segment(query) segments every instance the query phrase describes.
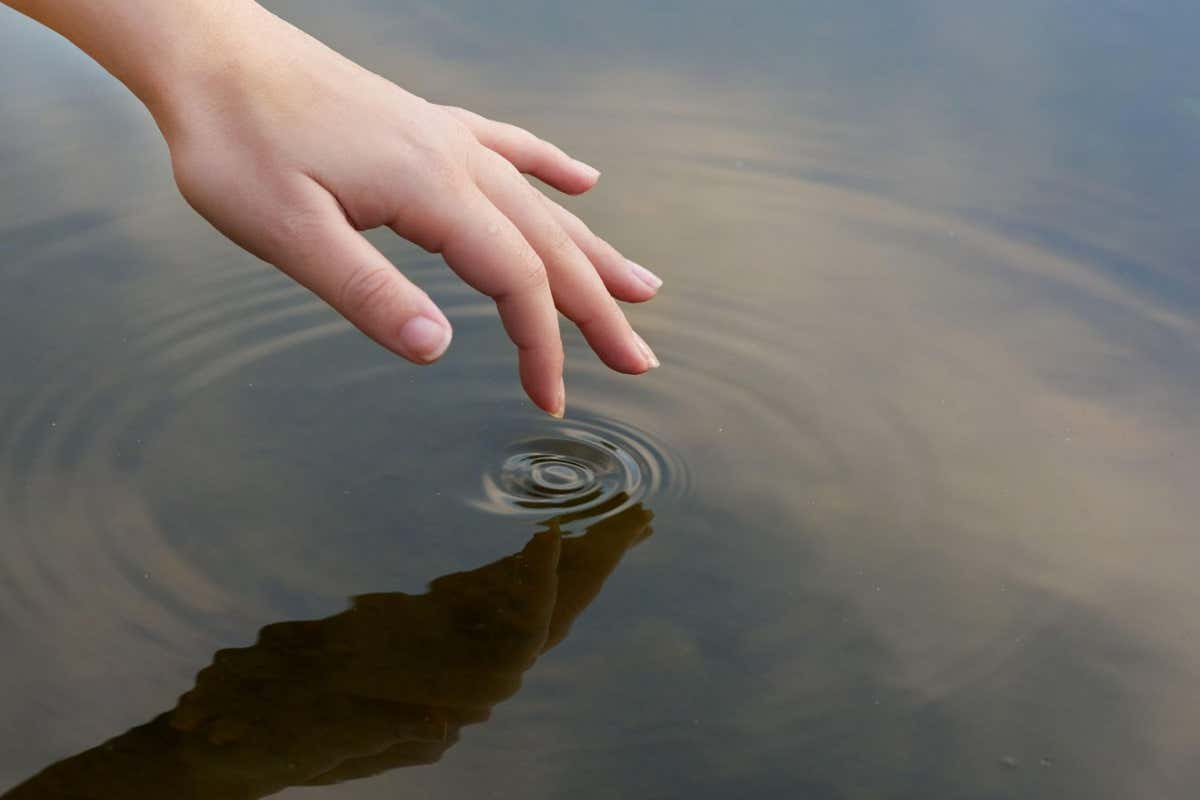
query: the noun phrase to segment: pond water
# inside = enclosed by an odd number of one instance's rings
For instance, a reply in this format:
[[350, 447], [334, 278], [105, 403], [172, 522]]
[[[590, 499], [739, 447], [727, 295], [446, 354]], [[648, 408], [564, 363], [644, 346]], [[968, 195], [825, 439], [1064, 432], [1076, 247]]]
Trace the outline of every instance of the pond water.
[[5, 10], [0, 16], [0, 782], [4, 798], [729, 798], [1183, 798], [1200, 786], [1200, 491], [1200, 48], [1200, 5], [1173, 0], [841, 0], [555, 3], [308, 1], [269, 5], [348, 55], [420, 94], [530, 127], [605, 171], [599, 187], [570, 206], [627, 253], [666, 278], [660, 298], [629, 312], [664, 364], [640, 379], [607, 372], [568, 327], [568, 418], [557, 423], [525, 402], [493, 308], [429, 255], [388, 234], [370, 238], [445, 308], [457, 331], [450, 354], [434, 368], [414, 368], [373, 345], [310, 295], [215, 234], [176, 195], [161, 139], [137, 101], [64, 42]]

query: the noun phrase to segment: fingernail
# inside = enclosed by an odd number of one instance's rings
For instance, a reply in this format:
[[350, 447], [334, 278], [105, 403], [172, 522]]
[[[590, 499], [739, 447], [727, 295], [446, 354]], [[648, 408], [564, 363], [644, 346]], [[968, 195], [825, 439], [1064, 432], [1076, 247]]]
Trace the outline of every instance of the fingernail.
[[565, 382], [560, 379], [559, 389], [557, 395], [555, 410], [550, 412], [551, 416], [557, 419], [562, 419], [565, 415]]
[[653, 290], [658, 290], [663, 284], [663, 280], [651, 271], [631, 260], [627, 260], [631, 271], [642, 282]]
[[639, 348], [649, 364], [650, 368], [659, 368], [661, 364], [651, 348], [639, 335], [635, 333], [635, 337], [638, 344]]
[[598, 179], [600, 175], [600, 171], [588, 164], [577, 159], [572, 159], [577, 169], [586, 174], [589, 180], [594, 181]]
[[411, 356], [426, 362], [434, 361], [442, 355], [449, 346], [452, 336], [451, 330], [445, 325], [426, 316], [416, 316], [408, 321], [400, 331], [400, 339], [404, 348]]

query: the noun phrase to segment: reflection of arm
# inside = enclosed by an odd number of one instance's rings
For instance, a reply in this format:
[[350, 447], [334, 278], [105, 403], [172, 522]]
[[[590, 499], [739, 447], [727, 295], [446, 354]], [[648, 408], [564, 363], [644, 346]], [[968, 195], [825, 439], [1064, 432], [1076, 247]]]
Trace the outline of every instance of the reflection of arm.
[[[556, 567], [557, 590], [542, 652], [547, 651], [565, 639], [575, 618], [595, 599], [606, 580], [627, 550], [649, 535], [652, 515], [639, 507], [594, 525], [583, 536], [558, 539], [561, 545]], [[424, 761], [413, 760], [413, 750], [406, 746], [397, 746], [382, 754], [351, 760], [313, 783], [330, 784], [381, 773], [395, 768], [434, 762], [441, 756]], [[452, 584], [456, 578], [473, 576], [477, 573], [463, 573], [442, 579]], [[433, 591], [437, 592], [440, 582], [434, 582]]]
[[575, 618], [587, 608], [599, 593], [604, 583], [626, 552], [652, 533], [649, 524], [654, 515], [637, 505], [589, 527], [583, 536], [564, 538], [556, 571], [559, 585], [544, 652], [550, 649], [565, 639]]
[[592, 527], [583, 537], [564, 539], [555, 530], [536, 534], [521, 552], [481, 568], [436, 579], [426, 595], [374, 594], [357, 597], [349, 609], [327, 619], [279, 623], [264, 628], [254, 646], [219, 651], [175, 709], [98, 747], [57, 763], [3, 796], [5, 800], [52, 798], [65, 800], [206, 799], [253, 800], [290, 786], [335, 783], [406, 766], [436, 762], [457, 739], [461, 726], [488, 719], [491, 707], [516, 693], [523, 674], [542, 652], [563, 639], [575, 617], [591, 602], [625, 551], [648, 533], [650, 513], [636, 507]]

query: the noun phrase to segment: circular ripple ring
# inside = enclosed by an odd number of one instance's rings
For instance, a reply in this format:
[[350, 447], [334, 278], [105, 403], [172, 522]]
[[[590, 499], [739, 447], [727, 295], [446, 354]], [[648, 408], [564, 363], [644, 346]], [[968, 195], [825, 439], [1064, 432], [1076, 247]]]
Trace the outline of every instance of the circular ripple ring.
[[666, 475], [678, 473], [663, 455], [663, 450], [644, 434], [630, 428], [596, 422], [557, 426], [552, 434], [522, 439], [510, 445], [507, 456], [483, 476], [483, 497], [472, 505], [496, 514], [538, 516], [567, 530], [589, 525], [621, 512], [658, 491]]

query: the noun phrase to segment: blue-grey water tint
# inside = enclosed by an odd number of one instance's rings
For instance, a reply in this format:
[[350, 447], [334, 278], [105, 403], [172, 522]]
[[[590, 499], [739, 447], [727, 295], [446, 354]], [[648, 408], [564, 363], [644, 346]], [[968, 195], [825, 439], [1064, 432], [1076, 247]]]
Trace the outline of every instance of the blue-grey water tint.
[[447, 309], [457, 335], [445, 362], [424, 370], [395, 361], [302, 291], [214, 234], [174, 193], [162, 140], [135, 99], [64, 42], [7, 11], [0, 13], [0, 630], [0, 791], [21, 784], [12, 797], [444, 797], [1181, 798], [1200, 785], [1200, 588], [1200, 494], [1200, 225], [1200, 6], [1180, 0], [962, 0], [610, 3], [305, 1], [271, 7], [367, 66], [425, 96], [526, 125], [604, 170], [599, 188], [570, 205], [627, 253], [665, 276], [663, 297], [630, 313], [665, 365], [640, 380], [611, 374], [570, 334], [566, 423], [541, 418], [519, 395], [512, 353], [490, 309], [427, 254], [384, 234], [371, 238]]

